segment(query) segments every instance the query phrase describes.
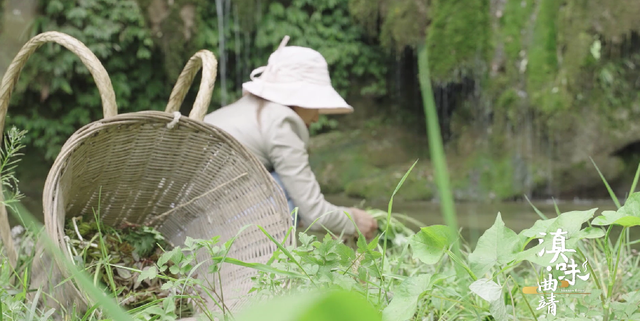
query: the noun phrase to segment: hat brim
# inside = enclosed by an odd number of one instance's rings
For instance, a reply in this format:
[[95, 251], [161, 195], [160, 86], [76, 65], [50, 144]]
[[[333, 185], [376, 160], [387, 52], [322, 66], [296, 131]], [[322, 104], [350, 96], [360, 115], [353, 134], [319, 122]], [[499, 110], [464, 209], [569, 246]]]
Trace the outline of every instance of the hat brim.
[[331, 86], [311, 84], [299, 82], [281, 83], [267, 83], [256, 78], [256, 80], [244, 83], [243, 89], [257, 96], [267, 100], [287, 106], [297, 106], [303, 108], [318, 109], [321, 114], [348, 114], [354, 111], [353, 107], [348, 104]]

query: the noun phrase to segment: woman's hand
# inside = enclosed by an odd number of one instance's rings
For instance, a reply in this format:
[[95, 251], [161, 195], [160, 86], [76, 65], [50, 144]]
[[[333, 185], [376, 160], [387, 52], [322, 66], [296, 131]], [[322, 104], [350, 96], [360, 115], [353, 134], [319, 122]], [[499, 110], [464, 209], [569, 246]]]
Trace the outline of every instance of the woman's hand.
[[371, 240], [376, 236], [378, 227], [377, 220], [365, 211], [357, 208], [349, 208], [350, 212], [352, 215], [354, 220], [357, 227], [367, 240]]

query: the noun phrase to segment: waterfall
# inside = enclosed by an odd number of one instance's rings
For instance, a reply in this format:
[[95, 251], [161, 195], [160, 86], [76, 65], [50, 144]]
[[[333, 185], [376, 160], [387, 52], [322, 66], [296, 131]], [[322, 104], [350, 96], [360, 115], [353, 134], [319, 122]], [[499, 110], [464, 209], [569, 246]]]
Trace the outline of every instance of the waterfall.
[[239, 24], [238, 9], [236, 4], [233, 11], [234, 28], [235, 38], [235, 61], [234, 61], [236, 69], [236, 86], [240, 86], [242, 82], [242, 64], [241, 53], [240, 55], [241, 50], [240, 29]]
[[219, 48], [219, 58], [220, 62], [219, 65], [220, 77], [221, 99], [221, 106], [225, 106], [227, 102], [226, 79], [226, 59], [225, 50], [224, 17], [224, 7], [223, 0], [216, 0], [216, 10], [218, 21]]

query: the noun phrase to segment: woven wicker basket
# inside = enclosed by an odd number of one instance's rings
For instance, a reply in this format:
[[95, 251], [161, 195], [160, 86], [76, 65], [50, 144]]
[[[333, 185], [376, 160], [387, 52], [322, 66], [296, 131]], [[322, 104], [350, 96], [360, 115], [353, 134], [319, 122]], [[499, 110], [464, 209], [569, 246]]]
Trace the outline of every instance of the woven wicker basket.
[[[182, 245], [187, 236], [204, 239], [220, 236], [222, 242], [234, 236], [244, 225], [253, 225], [242, 232], [229, 252], [229, 256], [243, 261], [265, 263], [277, 247], [255, 225], [260, 225], [279, 241], [283, 240], [292, 222], [282, 190], [256, 158], [230, 135], [202, 121], [210, 101], [215, 79], [217, 63], [212, 53], [205, 50], [199, 51], [189, 60], [172, 91], [166, 111], [146, 111], [117, 115], [115, 99], [108, 75], [96, 57], [78, 40], [59, 32], [48, 32], [32, 38], [18, 54], [5, 76], [9, 88], [0, 92], [0, 101], [8, 103], [10, 92], [30, 54], [43, 43], [51, 41], [59, 43], [78, 55], [93, 75], [101, 94], [105, 118], [88, 124], [74, 133], [63, 146], [50, 171], [44, 186], [43, 204], [46, 233], [65, 250], [64, 229], [65, 218], [82, 215], [91, 218], [94, 210], [100, 209], [101, 220], [105, 225], [116, 226], [124, 222], [153, 226], [175, 245]], [[43, 253], [37, 257], [33, 267], [45, 270], [35, 271], [32, 286], [46, 289], [64, 307], [86, 307], [85, 295], [70, 282], [54, 286], [70, 276], [58, 262], [47, 264], [52, 259]], [[248, 301], [246, 296], [252, 285], [251, 277], [256, 270], [227, 264], [222, 267], [222, 287], [225, 306], [234, 311]], [[195, 76], [202, 66], [202, 82], [189, 118], [168, 112], [178, 110]], [[206, 263], [194, 272], [213, 283]], [[0, 109], [0, 118], [6, 114], [4, 103]]]

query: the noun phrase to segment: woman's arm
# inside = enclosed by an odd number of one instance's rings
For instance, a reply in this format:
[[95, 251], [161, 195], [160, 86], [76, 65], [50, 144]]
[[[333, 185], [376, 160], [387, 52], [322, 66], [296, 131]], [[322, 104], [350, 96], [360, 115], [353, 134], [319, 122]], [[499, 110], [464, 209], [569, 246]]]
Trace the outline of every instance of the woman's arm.
[[270, 124], [266, 132], [267, 136], [268, 154], [274, 169], [279, 175], [295, 206], [299, 208], [301, 222], [308, 226], [318, 219], [310, 230], [323, 230], [322, 225], [335, 234], [356, 235], [355, 228], [344, 212], [350, 212], [347, 208], [336, 206], [326, 201], [314, 174], [310, 167], [307, 153], [304, 142], [296, 133], [293, 128], [299, 124], [294, 124], [295, 120], [288, 118]]

